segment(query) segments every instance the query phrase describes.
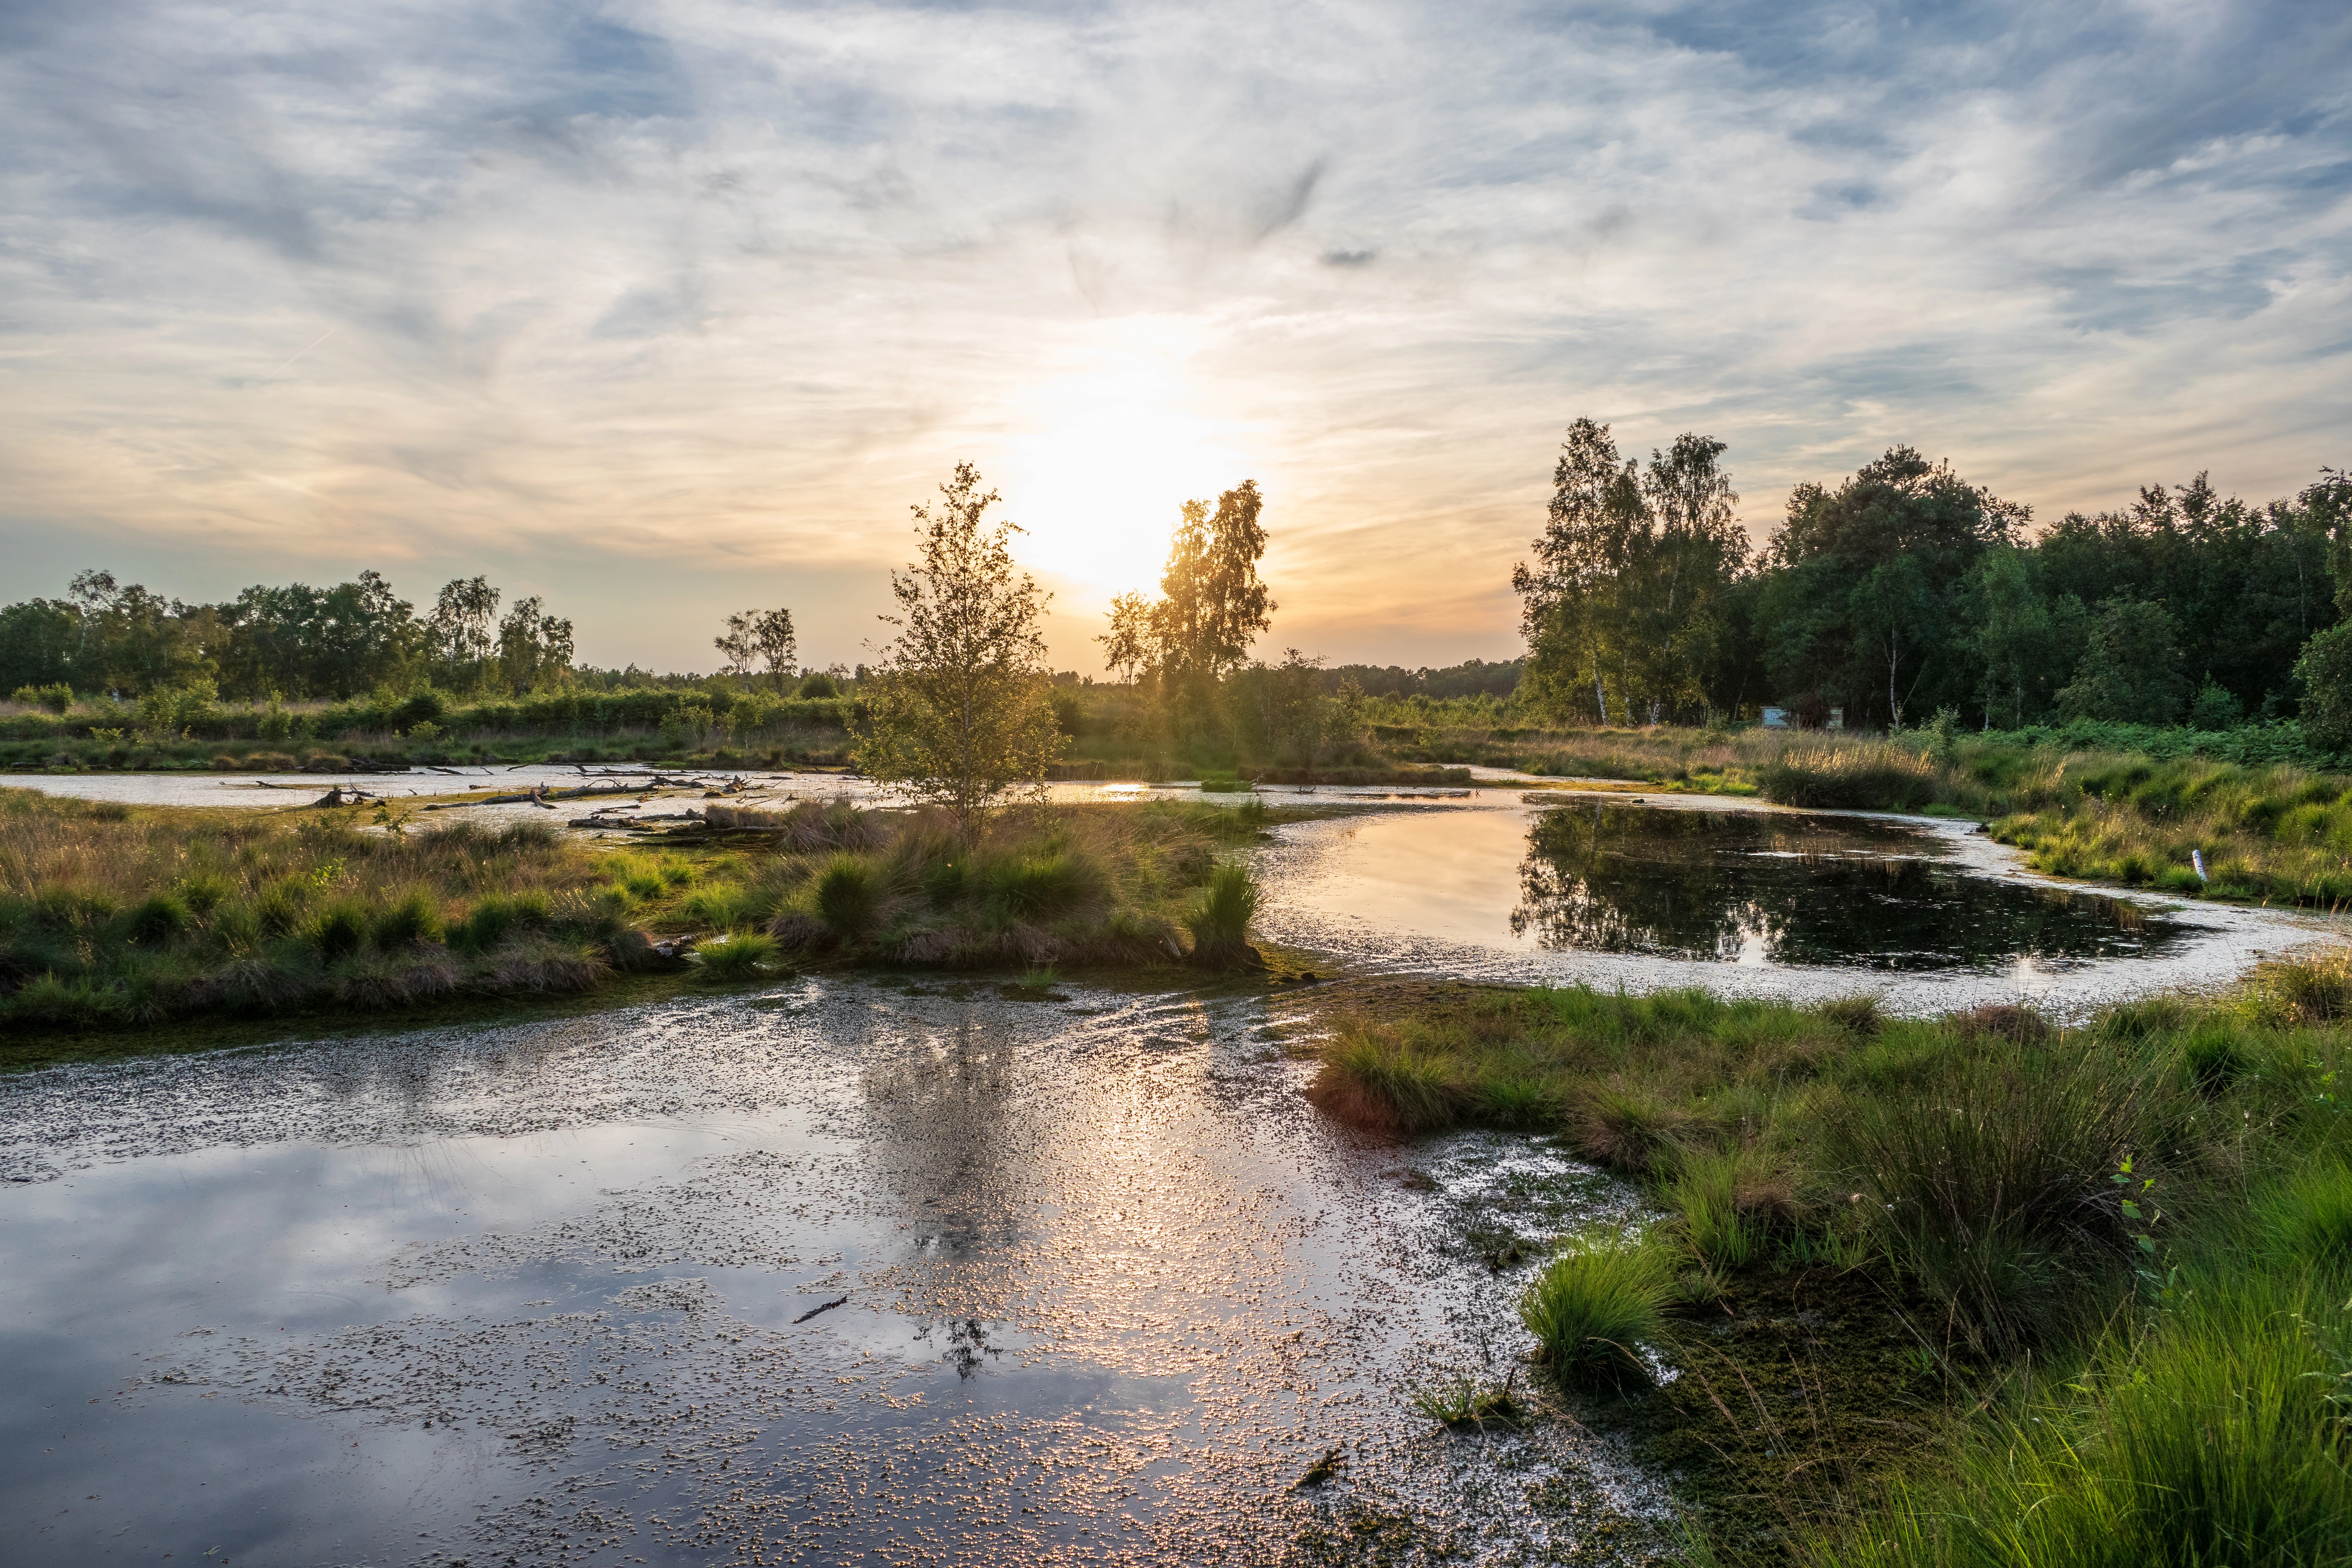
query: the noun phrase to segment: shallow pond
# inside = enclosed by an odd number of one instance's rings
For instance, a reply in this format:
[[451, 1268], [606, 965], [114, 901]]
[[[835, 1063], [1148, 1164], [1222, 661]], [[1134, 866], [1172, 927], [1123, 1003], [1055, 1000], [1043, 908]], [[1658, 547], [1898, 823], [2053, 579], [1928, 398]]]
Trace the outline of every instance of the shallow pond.
[[[1465, 1372], [1503, 1377], [1528, 1349], [1509, 1289], [1463, 1240], [1470, 1219], [1545, 1236], [1628, 1205], [1622, 1187], [1524, 1137], [1440, 1140], [1406, 1153], [1336, 1136], [1307, 1109], [1263, 998], [1093, 994], [1018, 1003], [982, 988], [809, 981], [751, 998], [674, 1003], [554, 1024], [51, 1070], [9, 1081], [0, 1123], [0, 1286], [9, 1562], [68, 1565], [114, 1556], [207, 1563], [737, 1563], [1347, 1560], [1372, 1534], [1415, 1560], [1444, 1549], [1508, 1562], [1601, 1542], [1655, 1542], [1665, 1495], [1602, 1441], [1566, 1423], [1518, 1436], [1453, 1437], [1409, 1408], [1410, 1391]], [[1295, 1489], [1307, 1468], [1336, 1447], [1343, 1464], [1329, 1485]]]
[[2263, 957], [2341, 932], [2336, 923], [2294, 913], [2202, 905], [2067, 885], [2021, 872], [2014, 854], [1962, 824], [1840, 813], [1800, 813], [1728, 800], [1545, 795], [1473, 809], [1390, 814], [1285, 826], [1261, 864], [1266, 885], [1265, 933], [1288, 944], [1341, 954], [1361, 967], [1523, 982], [1580, 983], [1640, 990], [1675, 984], [1800, 999], [1877, 992], [1897, 1011], [1925, 1013], [2022, 996], [2066, 1016], [2153, 987], [2223, 984]]

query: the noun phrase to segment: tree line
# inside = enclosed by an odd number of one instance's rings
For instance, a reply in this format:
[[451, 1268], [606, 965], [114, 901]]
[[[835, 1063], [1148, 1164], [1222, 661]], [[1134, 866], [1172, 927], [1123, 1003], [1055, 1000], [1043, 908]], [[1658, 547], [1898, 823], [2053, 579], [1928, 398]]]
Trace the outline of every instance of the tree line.
[[1899, 730], [1947, 709], [1978, 728], [2013, 728], [2060, 719], [2223, 727], [2247, 718], [2296, 718], [2329, 729], [2352, 668], [2352, 631], [2336, 630], [2352, 604], [2352, 476], [2329, 468], [2296, 496], [2257, 505], [2219, 493], [2202, 472], [2187, 484], [2148, 487], [2120, 510], [2069, 514], [2035, 533], [2031, 512], [1900, 445], [1835, 486], [1801, 484], [1760, 551], [1738, 526], [1724, 442], [1687, 433], [1644, 462], [1621, 455], [1608, 425], [1580, 418], [1566, 432], [1544, 530], [1514, 574], [1529, 650], [1518, 695], [1523, 705], [1556, 720], [1591, 723], [1692, 721], [1782, 706], [1811, 724], [1841, 709], [1847, 725]]
[[205, 687], [236, 700], [345, 699], [387, 685], [432, 684], [449, 690], [523, 693], [569, 673], [575, 650], [572, 622], [551, 614], [538, 595], [519, 598], [500, 616], [501, 591], [480, 576], [450, 581], [421, 615], [373, 570], [333, 587], [256, 585], [220, 604], [187, 603], [121, 582], [109, 571], [77, 573], [62, 599], [38, 597], [0, 607], [0, 690], [35, 689], [52, 701], [60, 694], [141, 697], [154, 691]]

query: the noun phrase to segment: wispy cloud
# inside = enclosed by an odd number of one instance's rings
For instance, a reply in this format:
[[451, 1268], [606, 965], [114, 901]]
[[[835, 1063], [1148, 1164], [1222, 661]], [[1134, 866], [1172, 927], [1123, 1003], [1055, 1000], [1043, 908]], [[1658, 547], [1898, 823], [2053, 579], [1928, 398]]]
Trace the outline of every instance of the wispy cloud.
[[981, 463], [1063, 576], [1061, 654], [1079, 658], [1105, 577], [1145, 568], [1180, 500], [1255, 475], [1271, 496], [1280, 639], [1341, 655], [1443, 658], [1509, 650], [1508, 566], [1536, 526], [1558, 426], [1590, 412], [1643, 447], [1695, 426], [1725, 437], [1759, 528], [1796, 480], [1832, 477], [1906, 439], [2050, 513], [2210, 465], [2221, 483], [2263, 496], [2299, 487], [2352, 428], [2352, 17], [2340, 5], [1142, 5], [992, 7], [730, 4], [35, 5], [0, 0], [0, 543], [12, 597], [88, 557], [171, 564], [184, 592], [380, 564], [413, 590], [495, 559], [517, 589], [561, 589], [594, 657], [708, 662], [698, 616], [755, 601], [792, 602], [816, 647], [856, 658], [912, 502], [961, 457]]

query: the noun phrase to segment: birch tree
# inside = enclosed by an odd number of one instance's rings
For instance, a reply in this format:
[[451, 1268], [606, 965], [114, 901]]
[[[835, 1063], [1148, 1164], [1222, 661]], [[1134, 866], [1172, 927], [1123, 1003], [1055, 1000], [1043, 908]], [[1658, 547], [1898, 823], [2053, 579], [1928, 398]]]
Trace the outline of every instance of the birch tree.
[[984, 516], [1001, 499], [969, 463], [959, 464], [936, 509], [922, 503], [911, 509], [919, 542], [917, 561], [891, 576], [898, 613], [880, 617], [898, 629], [866, 686], [866, 717], [857, 736], [854, 757], [867, 776], [947, 808], [968, 837], [993, 808], [1024, 785], [1037, 784], [1064, 743], [1050, 703], [1048, 666], [1039, 626], [1049, 595], [1013, 563], [1009, 542], [1018, 525]]

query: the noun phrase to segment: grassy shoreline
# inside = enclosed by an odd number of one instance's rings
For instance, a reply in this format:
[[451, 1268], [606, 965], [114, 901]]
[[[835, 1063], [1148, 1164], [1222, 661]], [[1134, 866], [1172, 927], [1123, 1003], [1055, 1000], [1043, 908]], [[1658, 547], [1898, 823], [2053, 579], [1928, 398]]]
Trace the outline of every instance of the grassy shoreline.
[[781, 813], [708, 805], [705, 819], [727, 828], [606, 846], [535, 822], [493, 826], [350, 807], [289, 812], [142, 807], [0, 789], [0, 1024], [10, 1035], [142, 1030], [170, 1019], [379, 1016], [481, 999], [585, 996], [625, 975], [687, 973], [705, 983], [752, 982], [790, 969], [886, 965], [898, 968], [1072, 967], [1181, 971], [1244, 961], [1254, 891], [1228, 851], [1256, 839], [1269, 822], [1311, 814], [1162, 802], [1008, 810], [967, 845], [930, 813], [803, 803]]
[[[1400, 1136], [1467, 1124], [1538, 1131], [1640, 1184], [1664, 1215], [1630, 1252], [1612, 1236], [1521, 1238], [1534, 1260], [1507, 1279], [1579, 1418], [1633, 1436], [1638, 1451], [1685, 1476], [1702, 1499], [1696, 1561], [1904, 1564], [2352, 1562], [2352, 1125], [2343, 1115], [2352, 1057], [2352, 955], [2266, 967], [2228, 998], [2150, 998], [2063, 1030], [2014, 1007], [1929, 1020], [1884, 1019], [1864, 1001], [1804, 1007], [1675, 992], [1647, 996], [1387, 984], [1323, 993], [1330, 1025], [1310, 1095], [1328, 1114]], [[1682, 1375], [1659, 1386], [1621, 1352], [1634, 1340], [1664, 1352]]]

